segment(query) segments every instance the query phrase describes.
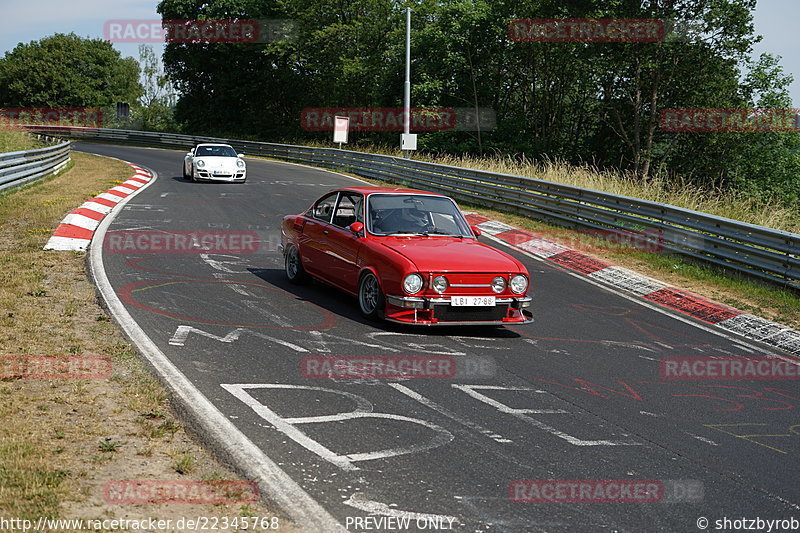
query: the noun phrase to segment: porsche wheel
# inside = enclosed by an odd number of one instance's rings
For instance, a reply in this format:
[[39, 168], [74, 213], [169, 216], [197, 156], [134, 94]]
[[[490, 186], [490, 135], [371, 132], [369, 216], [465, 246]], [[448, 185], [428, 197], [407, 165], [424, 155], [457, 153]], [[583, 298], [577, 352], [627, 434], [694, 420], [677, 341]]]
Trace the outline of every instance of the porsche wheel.
[[308, 276], [303, 267], [301, 258], [297, 248], [293, 246], [289, 246], [285, 255], [285, 271], [289, 281], [294, 284], [302, 284], [308, 280]]
[[189, 175], [186, 171], [186, 165], [184, 165], [183, 168], [182, 172], [183, 174], [183, 178], [184, 180], [188, 180], [189, 179]]
[[362, 276], [359, 285], [358, 294], [358, 298], [360, 310], [363, 316], [371, 320], [377, 320], [382, 318], [385, 308], [385, 299], [378, 280], [374, 274], [368, 272]]

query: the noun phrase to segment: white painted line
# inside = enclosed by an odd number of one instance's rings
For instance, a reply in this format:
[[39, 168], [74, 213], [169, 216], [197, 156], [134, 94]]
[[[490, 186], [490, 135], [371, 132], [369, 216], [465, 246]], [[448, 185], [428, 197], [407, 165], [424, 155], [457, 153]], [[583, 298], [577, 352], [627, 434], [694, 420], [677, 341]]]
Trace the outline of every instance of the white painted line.
[[707, 444], [709, 444], [714, 446], [718, 446], [718, 444], [712, 440], [711, 440], [707, 438], [690, 433], [688, 433], [690, 436]]
[[109, 190], [117, 191], [119, 192], [127, 195], [132, 193], [136, 191], [133, 189], [128, 188], [121, 185], [117, 185]]
[[642, 296], [652, 293], [667, 287], [666, 284], [635, 272], [626, 268], [615, 266], [611, 266], [589, 274], [588, 276], [605, 282], [616, 287], [621, 288]]
[[[272, 461], [203, 395], [192, 384], [159, 349], [128, 312], [114, 291], [105, 272], [101, 246], [94, 246], [90, 248], [89, 260], [90, 272], [109, 310], [125, 333], [155, 369], [186, 410], [194, 415], [195, 420], [208, 440], [218, 443], [240, 469], [252, 480], [257, 482], [262, 494], [266, 495], [282, 508], [299, 526], [314, 531], [346, 532], [342, 525]], [[104, 219], [93, 237], [102, 242], [108, 229], [117, 213], [113, 213]], [[131, 195], [121, 201], [122, 206], [135, 196]], [[157, 175], [153, 173], [154, 178], [148, 185], [156, 180]]]
[[[220, 386], [249, 407], [257, 414], [278, 430], [308, 450], [334, 465], [346, 471], [360, 470], [353, 462], [376, 460], [425, 451], [447, 444], [454, 439], [452, 433], [429, 421], [388, 413], [374, 413], [372, 404], [363, 397], [349, 392], [321, 387], [274, 383], [267, 384], [221, 384]], [[307, 435], [295, 426], [305, 424], [334, 423], [363, 418], [391, 419], [424, 426], [432, 430], [436, 435], [425, 443], [415, 443], [376, 451], [345, 454], [338, 454]], [[247, 392], [250, 389], [273, 389], [315, 391], [347, 397], [357, 406], [351, 411], [326, 415], [299, 417], [282, 417]]]
[[[536, 413], [536, 410], [512, 408], [477, 391], [477, 389], [486, 390], [517, 391], [546, 392], [520, 387], [487, 386], [479, 385], [467, 385], [451, 384], [451, 387], [462, 391], [473, 398], [497, 409], [501, 412], [515, 417], [528, 423], [541, 430], [576, 446], [630, 446], [641, 445], [642, 443], [629, 440], [586, 440], [578, 438], [557, 429], [529, 416], [528, 413]], [[548, 412], [544, 409], [539, 412]]]
[[399, 383], [388, 383], [389, 386], [410, 398], [456, 422], [476, 431], [484, 435], [487, 435], [495, 441], [503, 443], [513, 443], [513, 441], [505, 438], [470, 420], [466, 419], [425, 397], [406, 386]]
[[535, 238], [528, 241], [521, 243], [516, 246], [543, 258], [547, 258], [571, 250], [559, 244], [542, 238]]
[[51, 236], [43, 249], [45, 250], [68, 251], [86, 251], [91, 241], [88, 239], [83, 239], [63, 237]]
[[82, 208], [89, 209], [105, 215], [109, 213], [113, 208], [96, 202], [89, 201], [84, 203], [79, 207]]
[[490, 220], [489, 221], [483, 222], [477, 225], [481, 230], [482, 232], [490, 235], [494, 235], [515, 229], [515, 228], [507, 224], [498, 221]]
[[68, 224], [83, 228], [88, 230], [93, 231], [98, 227], [100, 221], [88, 217], [84, 215], [79, 214], [69, 213], [61, 222], [61, 224]]
[[102, 198], [110, 201], [116, 203], [118, 203], [123, 199], [119, 196], [115, 195], [104, 192], [96, 196], [96, 198]]
[[768, 338], [778, 334], [789, 329], [788, 327], [762, 318], [751, 314], [743, 314], [718, 323], [718, 325], [726, 330], [744, 335], [751, 335], [763, 338]]
[[435, 528], [437, 529], [452, 530], [452, 522], [459, 523], [457, 518], [453, 516], [414, 512], [390, 508], [387, 504], [375, 501], [365, 499], [359, 493], [355, 493], [342, 503], [346, 505], [373, 515], [379, 515], [397, 517], [403, 519], [407, 519], [407, 522], [403, 522], [398, 529], [402, 529], [409, 530], [411, 526], [411, 519], [415, 522], [425, 522], [434, 524], [439, 521], [444, 527], [443, 521], [448, 521], [447, 527]]

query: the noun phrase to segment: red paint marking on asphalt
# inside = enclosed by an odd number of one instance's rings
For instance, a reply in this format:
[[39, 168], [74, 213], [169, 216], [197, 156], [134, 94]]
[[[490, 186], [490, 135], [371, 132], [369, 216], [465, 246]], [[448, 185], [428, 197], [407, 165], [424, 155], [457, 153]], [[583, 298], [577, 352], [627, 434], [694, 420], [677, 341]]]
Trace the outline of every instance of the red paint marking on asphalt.
[[590, 256], [577, 251], [572, 250], [557, 254], [549, 258], [549, 260], [568, 268], [586, 274], [590, 274], [611, 266], [610, 264]]
[[643, 296], [645, 298], [693, 317], [708, 323], [715, 324], [723, 321], [743, 314], [743, 312], [723, 305], [704, 298], [689, 292], [674, 288], [668, 287]]

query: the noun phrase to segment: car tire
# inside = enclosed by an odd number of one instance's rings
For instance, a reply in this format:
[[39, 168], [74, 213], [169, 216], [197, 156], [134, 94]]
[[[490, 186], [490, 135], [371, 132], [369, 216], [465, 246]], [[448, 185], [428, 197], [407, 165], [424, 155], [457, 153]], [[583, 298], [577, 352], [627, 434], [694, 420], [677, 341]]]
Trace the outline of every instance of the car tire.
[[302, 265], [302, 261], [299, 252], [295, 246], [288, 246], [285, 256], [285, 272], [288, 280], [292, 283], [298, 285], [302, 284], [308, 281], [308, 275]]
[[385, 307], [385, 299], [377, 277], [371, 272], [367, 272], [360, 279], [358, 290], [358, 301], [361, 314], [366, 318], [370, 320], [378, 320], [383, 318]]
[[184, 164], [182, 171], [184, 181], [185, 179], [186, 181], [189, 177], [188, 173], [186, 171], [186, 167]]

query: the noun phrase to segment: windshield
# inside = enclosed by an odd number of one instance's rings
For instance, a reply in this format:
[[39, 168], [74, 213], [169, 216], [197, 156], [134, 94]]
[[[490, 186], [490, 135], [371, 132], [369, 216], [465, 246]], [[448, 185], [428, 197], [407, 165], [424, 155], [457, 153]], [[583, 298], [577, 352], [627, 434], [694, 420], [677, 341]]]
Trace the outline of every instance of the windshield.
[[229, 146], [219, 145], [201, 145], [196, 148], [194, 156], [219, 157], [237, 157], [237, 154], [233, 148]]
[[409, 234], [418, 235], [445, 235], [467, 237], [473, 237], [468, 224], [452, 200], [444, 197], [410, 194], [373, 194], [368, 197], [367, 212], [368, 229], [372, 234], [381, 235]]

